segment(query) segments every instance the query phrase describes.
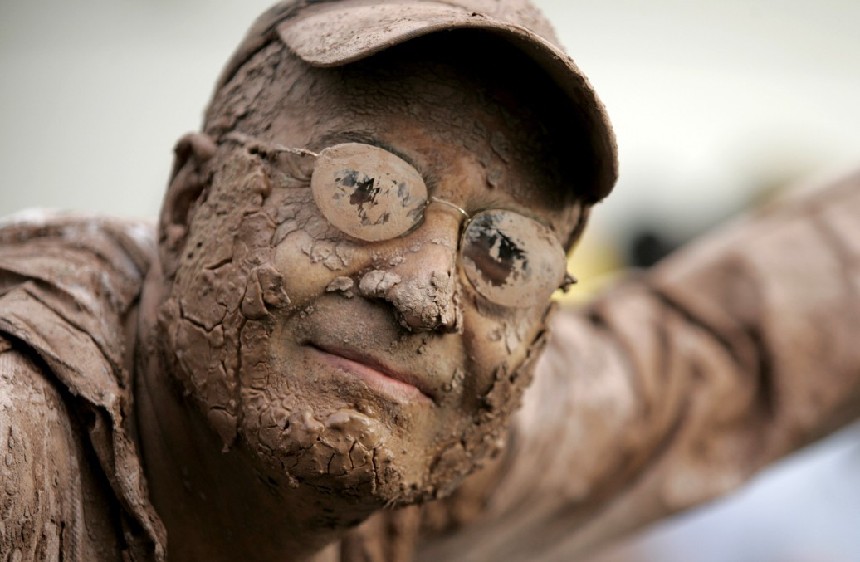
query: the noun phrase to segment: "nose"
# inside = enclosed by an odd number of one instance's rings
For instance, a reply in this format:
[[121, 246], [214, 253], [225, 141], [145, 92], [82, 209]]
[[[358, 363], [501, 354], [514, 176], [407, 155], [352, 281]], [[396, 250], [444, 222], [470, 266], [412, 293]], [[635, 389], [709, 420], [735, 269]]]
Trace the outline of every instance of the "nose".
[[401, 324], [411, 331], [434, 331], [444, 333], [459, 332], [462, 322], [462, 314], [460, 302], [460, 287], [456, 273], [459, 221], [457, 217], [445, 212], [429, 214], [423, 225], [411, 235], [397, 240], [400, 250], [389, 260], [387, 269], [377, 269], [364, 274], [359, 283], [359, 290], [362, 295], [373, 298], [380, 298], [391, 303]]

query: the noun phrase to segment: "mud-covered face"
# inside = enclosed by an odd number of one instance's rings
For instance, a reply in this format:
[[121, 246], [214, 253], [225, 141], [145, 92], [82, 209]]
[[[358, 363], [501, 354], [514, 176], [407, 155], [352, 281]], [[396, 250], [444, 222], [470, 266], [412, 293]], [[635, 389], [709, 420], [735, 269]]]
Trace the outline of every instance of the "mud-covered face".
[[[194, 213], [183, 259], [161, 314], [177, 376], [228, 446], [243, 447], [273, 486], [306, 484], [368, 506], [405, 503], [450, 492], [468, 471], [502, 445], [504, 428], [531, 376], [529, 364], [539, 350], [549, 294], [564, 275], [561, 248], [578, 218], [578, 209], [564, 202], [545, 131], [514, 104], [487, 105], [488, 86], [451, 70], [427, 69], [416, 63], [390, 84], [370, 72], [305, 71], [298, 77], [272, 77], [277, 88], [305, 100], [301, 112], [288, 102], [266, 113], [268, 126], [245, 125], [244, 131], [222, 136], [212, 167], [213, 177], [208, 196]], [[390, 183], [400, 206], [384, 203], [379, 191]], [[232, 97], [226, 93], [222, 101], [228, 113]], [[423, 188], [400, 187], [409, 181]]]

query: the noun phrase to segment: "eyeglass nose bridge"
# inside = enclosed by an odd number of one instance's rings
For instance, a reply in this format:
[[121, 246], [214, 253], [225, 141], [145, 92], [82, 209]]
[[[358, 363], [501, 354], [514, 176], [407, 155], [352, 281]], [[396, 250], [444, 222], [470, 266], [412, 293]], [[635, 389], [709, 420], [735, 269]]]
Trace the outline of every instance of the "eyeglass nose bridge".
[[446, 206], [456, 211], [462, 215], [467, 222], [472, 216], [466, 211], [453, 203], [435, 196], [430, 196], [427, 206], [428, 206], [432, 203], [438, 203]]

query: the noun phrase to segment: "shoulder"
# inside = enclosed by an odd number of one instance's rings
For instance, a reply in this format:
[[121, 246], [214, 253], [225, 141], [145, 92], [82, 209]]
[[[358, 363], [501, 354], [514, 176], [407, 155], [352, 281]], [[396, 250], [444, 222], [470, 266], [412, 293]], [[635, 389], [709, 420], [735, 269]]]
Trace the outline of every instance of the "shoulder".
[[25, 558], [40, 559], [58, 554], [64, 523], [74, 511], [70, 492], [80, 477], [74, 463], [74, 438], [68, 413], [60, 395], [45, 378], [34, 363], [0, 339], [0, 453], [3, 457], [0, 467], [0, 488], [4, 497], [0, 508], [5, 525], [0, 540], [0, 550], [14, 554], [18, 550]]
[[91, 499], [100, 495], [94, 487], [80, 428], [71, 414], [62, 394], [43, 372], [41, 367], [25, 354], [16, 350], [0, 335], [0, 458], [0, 518], [4, 523], [0, 528], [0, 551], [10, 553], [15, 560], [18, 552], [22, 559], [103, 559], [102, 554], [113, 549], [108, 533], [99, 545], [92, 543], [86, 527], [92, 512]]
[[[13, 349], [11, 345], [0, 337], [0, 426], [3, 430], [0, 436], [0, 449], [5, 458], [0, 467], [4, 480], [10, 477], [9, 473], [15, 473], [21, 462], [33, 464], [48, 456], [58, 457], [51, 460], [52, 464], [61, 463], [67, 460], [63, 454], [68, 452], [74, 437], [67, 408], [59, 392], [43, 374], [41, 368], [25, 355]], [[44, 445], [46, 450], [40, 451], [35, 448], [39, 444]]]

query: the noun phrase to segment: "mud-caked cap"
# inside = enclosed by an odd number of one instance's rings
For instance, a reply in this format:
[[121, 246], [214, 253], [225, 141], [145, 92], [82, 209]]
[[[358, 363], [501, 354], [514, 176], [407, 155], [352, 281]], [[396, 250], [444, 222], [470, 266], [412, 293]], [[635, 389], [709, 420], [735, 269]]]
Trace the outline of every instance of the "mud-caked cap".
[[551, 25], [535, 6], [527, 0], [287, 0], [272, 7], [256, 21], [224, 70], [218, 84], [219, 89], [253, 53], [278, 37], [301, 59], [312, 66], [335, 67], [355, 62], [407, 41], [435, 33], [458, 29], [473, 29], [493, 33], [516, 47], [542, 68], [564, 93], [580, 116], [591, 146], [593, 162], [591, 186], [575, 186], [580, 196], [586, 203], [595, 203], [609, 194], [617, 178], [617, 149], [614, 136], [604, 108], [585, 76], [560, 46]]

